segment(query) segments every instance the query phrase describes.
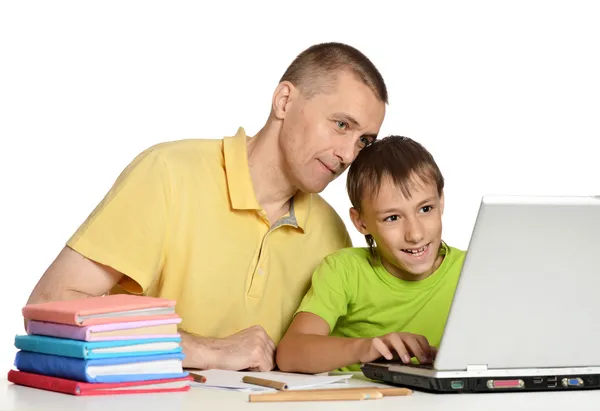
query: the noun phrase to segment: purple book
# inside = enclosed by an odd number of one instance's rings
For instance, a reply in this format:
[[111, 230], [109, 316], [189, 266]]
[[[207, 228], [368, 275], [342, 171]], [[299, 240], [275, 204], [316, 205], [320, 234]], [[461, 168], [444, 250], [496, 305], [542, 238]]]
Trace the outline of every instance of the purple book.
[[147, 338], [166, 338], [178, 336], [177, 325], [181, 322], [181, 318], [170, 318], [172, 319], [153, 320], [124, 322], [84, 326], [83, 327], [63, 324], [30, 320], [27, 327], [27, 333], [31, 335], [40, 335], [84, 341], [96, 341], [121, 340]]

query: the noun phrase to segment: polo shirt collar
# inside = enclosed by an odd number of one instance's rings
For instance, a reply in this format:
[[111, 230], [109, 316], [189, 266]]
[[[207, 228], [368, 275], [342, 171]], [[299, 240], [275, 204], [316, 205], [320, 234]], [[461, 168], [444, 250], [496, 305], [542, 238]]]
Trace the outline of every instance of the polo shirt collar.
[[[256, 198], [253, 185], [250, 174], [247, 155], [247, 136], [243, 127], [239, 127], [237, 133], [233, 136], [223, 138], [223, 143], [225, 170], [229, 194], [231, 205], [234, 210], [255, 210], [261, 213], [262, 209]], [[309, 214], [312, 197], [310, 193], [299, 192], [291, 199], [290, 208], [290, 212], [273, 225], [273, 229], [280, 225], [291, 225], [305, 230]]]
[[249, 170], [247, 154], [247, 137], [244, 129], [240, 127], [234, 137], [225, 137], [223, 140], [225, 167], [228, 189], [232, 208], [238, 210], [261, 210], [261, 207], [256, 198]]

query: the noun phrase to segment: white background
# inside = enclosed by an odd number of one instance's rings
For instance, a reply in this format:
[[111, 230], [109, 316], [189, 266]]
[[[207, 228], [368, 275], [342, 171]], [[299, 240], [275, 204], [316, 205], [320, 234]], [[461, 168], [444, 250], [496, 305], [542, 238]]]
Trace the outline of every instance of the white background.
[[[14, 358], [13, 335], [23, 332], [20, 310], [36, 282], [65, 242], [110, 187], [119, 173], [138, 152], [157, 142], [187, 138], [218, 138], [233, 134], [240, 125], [253, 135], [267, 119], [272, 92], [285, 68], [300, 51], [318, 41], [341, 41], [354, 45], [367, 54], [380, 69], [389, 87], [390, 103], [381, 134], [405, 134], [423, 143], [435, 156], [447, 180], [444, 239], [452, 245], [466, 249], [482, 194], [600, 194], [596, 146], [600, 131], [600, 14], [594, 1], [402, 2], [363, 1], [229, 2], [117, 1], [98, 2], [66, 1], [3, 2], [0, 7], [0, 172], [1, 287], [0, 374], [8, 371]], [[350, 224], [344, 174], [322, 193], [344, 218], [357, 246], [365, 243]]]

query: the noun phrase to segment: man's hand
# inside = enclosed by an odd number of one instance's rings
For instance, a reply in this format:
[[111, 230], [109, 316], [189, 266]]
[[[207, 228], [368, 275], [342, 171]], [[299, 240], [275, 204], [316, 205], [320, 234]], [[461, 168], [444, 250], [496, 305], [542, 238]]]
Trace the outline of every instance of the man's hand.
[[364, 363], [376, 360], [381, 357], [392, 360], [395, 352], [403, 363], [410, 363], [412, 356], [416, 357], [421, 364], [427, 364], [432, 362], [437, 352], [436, 348], [430, 345], [424, 336], [408, 333], [390, 333], [380, 337], [365, 339], [365, 343], [361, 345], [359, 356], [360, 362]]
[[275, 344], [262, 327], [258, 326], [253, 326], [223, 339], [209, 339], [190, 335], [180, 331], [182, 338], [182, 344], [185, 355], [184, 368], [236, 370], [271, 371], [274, 367]]

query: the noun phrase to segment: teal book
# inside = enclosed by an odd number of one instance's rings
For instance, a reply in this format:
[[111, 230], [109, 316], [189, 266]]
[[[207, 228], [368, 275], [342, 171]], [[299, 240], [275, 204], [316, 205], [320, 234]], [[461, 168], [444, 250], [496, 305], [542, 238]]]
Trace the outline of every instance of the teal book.
[[38, 335], [19, 335], [15, 337], [15, 347], [21, 350], [37, 353], [76, 358], [83, 359], [96, 359], [122, 357], [129, 357], [170, 354], [177, 354], [182, 352], [180, 336], [165, 338], [143, 338], [131, 340], [84, 341], [51, 337]]

